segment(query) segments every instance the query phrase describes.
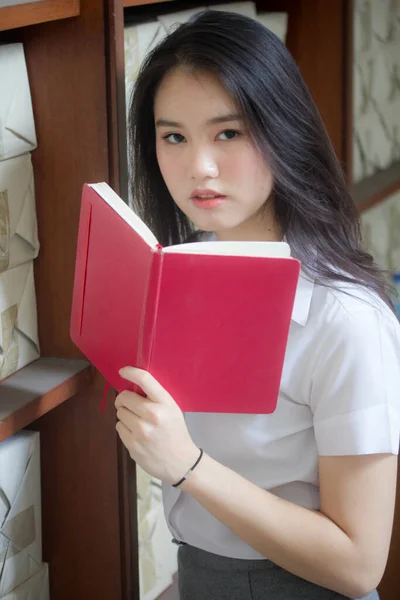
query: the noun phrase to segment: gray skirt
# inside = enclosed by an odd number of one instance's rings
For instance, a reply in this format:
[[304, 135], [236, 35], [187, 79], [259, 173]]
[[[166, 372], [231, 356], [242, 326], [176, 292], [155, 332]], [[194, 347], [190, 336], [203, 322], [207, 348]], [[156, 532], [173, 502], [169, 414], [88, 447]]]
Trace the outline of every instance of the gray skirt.
[[[290, 573], [268, 560], [233, 559], [209, 553], [186, 544], [179, 546], [178, 555], [178, 579], [180, 600], [342, 600], [347, 597], [309, 582]], [[373, 592], [364, 600], [379, 600], [378, 592]]]

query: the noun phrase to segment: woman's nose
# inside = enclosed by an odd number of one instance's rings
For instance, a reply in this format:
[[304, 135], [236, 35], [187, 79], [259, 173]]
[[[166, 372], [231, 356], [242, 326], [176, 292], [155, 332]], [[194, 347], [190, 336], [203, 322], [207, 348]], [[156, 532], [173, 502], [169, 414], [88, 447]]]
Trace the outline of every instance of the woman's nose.
[[218, 176], [219, 172], [217, 162], [215, 158], [210, 150], [203, 148], [197, 148], [193, 153], [191, 163], [191, 174], [193, 179], [200, 179], [210, 177], [214, 178]]

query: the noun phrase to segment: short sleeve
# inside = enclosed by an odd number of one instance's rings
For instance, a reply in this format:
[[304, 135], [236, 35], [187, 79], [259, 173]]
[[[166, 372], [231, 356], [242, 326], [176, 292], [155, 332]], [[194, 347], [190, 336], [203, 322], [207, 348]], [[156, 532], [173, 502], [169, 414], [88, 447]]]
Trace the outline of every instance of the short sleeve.
[[325, 329], [313, 371], [310, 401], [313, 418], [315, 435], [319, 456], [352, 455], [386, 453], [399, 454], [400, 418], [400, 326], [396, 318], [386, 308], [378, 309], [372, 306], [350, 314], [346, 313], [338, 315]]

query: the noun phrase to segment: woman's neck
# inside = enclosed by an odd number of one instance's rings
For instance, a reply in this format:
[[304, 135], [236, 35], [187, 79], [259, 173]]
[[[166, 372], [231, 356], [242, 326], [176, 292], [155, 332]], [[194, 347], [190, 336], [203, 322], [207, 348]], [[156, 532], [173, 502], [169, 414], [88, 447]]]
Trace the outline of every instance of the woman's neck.
[[237, 227], [230, 229], [224, 229], [215, 232], [218, 241], [282, 241], [283, 236], [278, 223], [276, 221], [271, 214], [264, 214], [263, 216], [259, 215], [243, 223]]

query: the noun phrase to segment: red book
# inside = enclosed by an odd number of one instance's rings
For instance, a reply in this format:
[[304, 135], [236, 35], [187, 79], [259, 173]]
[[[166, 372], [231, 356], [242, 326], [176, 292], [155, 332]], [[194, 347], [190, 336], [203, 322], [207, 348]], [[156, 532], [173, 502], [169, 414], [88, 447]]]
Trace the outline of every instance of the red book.
[[290, 247], [284, 242], [238, 242], [206, 241], [163, 248], [145, 224], [106, 183], [84, 185], [81, 205], [70, 334], [74, 342], [117, 391], [136, 388], [118, 375], [122, 366], [135, 366], [149, 371], [172, 396], [184, 412], [202, 412], [267, 414], [275, 411], [300, 266], [299, 261], [290, 257]]

